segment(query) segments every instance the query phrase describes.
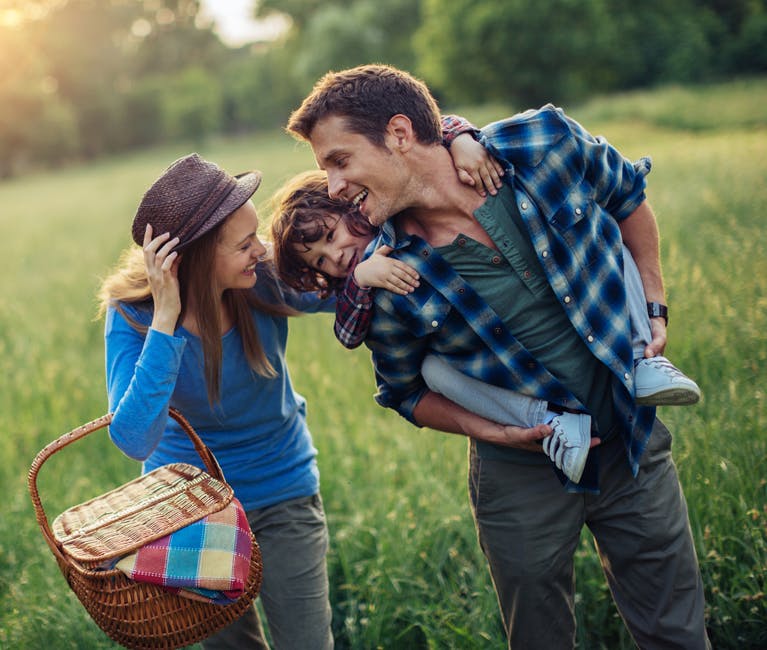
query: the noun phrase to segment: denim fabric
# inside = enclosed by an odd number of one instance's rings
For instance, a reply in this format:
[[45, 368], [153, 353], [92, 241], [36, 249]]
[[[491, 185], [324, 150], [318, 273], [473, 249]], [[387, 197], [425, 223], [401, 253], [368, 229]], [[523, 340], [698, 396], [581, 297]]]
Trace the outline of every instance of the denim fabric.
[[469, 411], [496, 422], [524, 427], [531, 427], [544, 422], [547, 406], [547, 401], [534, 398], [475, 379], [459, 371], [443, 359], [434, 355], [428, 355], [422, 364], [421, 373], [429, 389], [446, 397]]
[[623, 246], [624, 280], [626, 290], [627, 302], [631, 324], [631, 340], [634, 360], [644, 358], [644, 349], [652, 339], [650, 322], [647, 310], [647, 302], [638, 268], [629, 250]]

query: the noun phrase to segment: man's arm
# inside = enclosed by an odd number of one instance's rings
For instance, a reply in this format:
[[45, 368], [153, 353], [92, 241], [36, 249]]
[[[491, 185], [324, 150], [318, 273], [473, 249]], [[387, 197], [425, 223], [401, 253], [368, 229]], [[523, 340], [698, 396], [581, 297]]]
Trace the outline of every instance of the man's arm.
[[[622, 238], [626, 246], [630, 251], [638, 267], [647, 301], [665, 304], [665, 294], [662, 276], [660, 258], [659, 233], [656, 220], [653, 212], [646, 199], [626, 218], [619, 222]], [[662, 316], [650, 319], [653, 339], [646, 349], [645, 356], [655, 356], [663, 353], [667, 341], [666, 324]]]
[[542, 452], [542, 446], [536, 443], [551, 432], [551, 428], [543, 423], [529, 429], [510, 425], [504, 425], [488, 420], [465, 409], [437, 393], [427, 390], [413, 411], [414, 419], [418, 425], [449, 433], [461, 434], [490, 443], [518, 448], [536, 452]]

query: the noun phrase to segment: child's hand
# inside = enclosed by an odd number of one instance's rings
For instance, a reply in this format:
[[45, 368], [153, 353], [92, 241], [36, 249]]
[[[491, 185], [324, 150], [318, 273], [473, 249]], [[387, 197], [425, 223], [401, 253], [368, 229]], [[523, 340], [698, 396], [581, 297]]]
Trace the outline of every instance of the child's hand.
[[475, 188], [481, 196], [486, 196], [486, 191], [495, 196], [498, 188], [502, 187], [503, 168], [497, 161], [488, 154], [487, 150], [468, 133], [462, 133], [454, 139], [449, 149], [460, 181]]
[[386, 246], [381, 246], [366, 260], [358, 264], [354, 271], [354, 279], [360, 287], [373, 287], [386, 289], [401, 295], [405, 295], [415, 290], [419, 285], [419, 275], [412, 267], [400, 261], [387, 257], [393, 248]]

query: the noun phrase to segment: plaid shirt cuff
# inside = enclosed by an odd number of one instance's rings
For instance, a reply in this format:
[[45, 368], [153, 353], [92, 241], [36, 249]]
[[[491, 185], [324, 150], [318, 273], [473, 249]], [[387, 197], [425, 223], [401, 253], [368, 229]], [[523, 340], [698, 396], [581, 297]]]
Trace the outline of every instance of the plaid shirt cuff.
[[338, 294], [336, 308], [336, 316], [334, 330], [337, 338], [345, 348], [353, 349], [359, 346], [366, 337], [372, 320], [373, 292], [372, 288], [364, 288], [359, 286], [354, 279], [353, 274], [350, 274], [342, 291]]

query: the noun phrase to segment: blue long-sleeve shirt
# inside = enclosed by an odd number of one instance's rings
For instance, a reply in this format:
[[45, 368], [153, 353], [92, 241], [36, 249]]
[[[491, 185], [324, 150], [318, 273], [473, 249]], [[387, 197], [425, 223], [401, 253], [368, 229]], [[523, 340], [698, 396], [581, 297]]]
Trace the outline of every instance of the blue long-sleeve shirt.
[[[111, 439], [127, 455], [143, 462], [143, 470], [148, 471], [168, 463], [181, 461], [204, 467], [191, 442], [177, 423], [167, 415], [169, 405], [179, 410], [215, 455], [236, 495], [247, 510], [268, 506], [288, 499], [314, 495], [319, 491], [319, 476], [314, 445], [306, 423], [306, 402], [293, 388], [285, 359], [288, 328], [287, 318], [271, 316], [252, 309], [253, 318], [263, 348], [276, 373], [275, 378], [265, 378], [255, 373], [247, 363], [238, 331], [233, 329], [223, 335], [221, 400], [213, 407], [209, 405], [204, 375], [202, 348], [200, 339], [180, 326], [172, 336], [150, 329], [145, 336], [134, 329], [115, 308], [107, 311], [105, 331], [107, 385], [110, 409], [114, 414], [110, 430]], [[300, 311], [334, 311], [334, 299], [320, 301], [315, 294], [298, 293], [275, 283], [264, 269], [259, 269], [255, 291], [262, 296], [276, 290], [289, 305]], [[152, 318], [152, 307], [123, 304], [123, 308], [140, 323], [150, 325]]]
[[[645, 177], [651, 166], [647, 157], [632, 164], [602, 138], [595, 137], [551, 105], [488, 125], [480, 131], [480, 142], [505, 166], [505, 182], [512, 188], [519, 212], [550, 286], [573, 327], [595, 357], [612, 371], [616, 430], [623, 437], [632, 471], [638, 471], [638, 462], [648, 440], [655, 410], [635, 406], [628, 312], [622, 274], [621, 234], [617, 223], [629, 216], [645, 199]], [[579, 401], [520, 344], [502, 321], [433, 248], [421, 238], [396, 231], [394, 219], [384, 224], [377, 245], [385, 244], [395, 249], [390, 255], [413, 266], [422, 280], [416, 291], [404, 296], [384, 291], [375, 292], [372, 323], [365, 342], [372, 351], [378, 387], [377, 401], [414, 422], [413, 410], [427, 390], [419, 371], [425, 354], [434, 352], [473, 378], [554, 402], [576, 405]], [[507, 242], [493, 240], [502, 255], [511, 250]]]

